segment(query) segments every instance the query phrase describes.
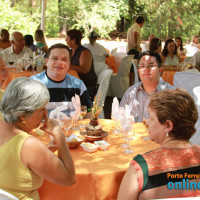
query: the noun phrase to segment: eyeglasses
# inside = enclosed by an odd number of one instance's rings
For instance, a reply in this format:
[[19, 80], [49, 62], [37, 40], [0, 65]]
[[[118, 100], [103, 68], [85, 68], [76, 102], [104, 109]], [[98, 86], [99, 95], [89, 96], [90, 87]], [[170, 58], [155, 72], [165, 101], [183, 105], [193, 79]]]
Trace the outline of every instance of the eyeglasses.
[[139, 64], [139, 69], [141, 69], [141, 70], [146, 68], [147, 69], [152, 69], [153, 67], [157, 67], [157, 65], [156, 64], [152, 64], [146, 65], [141, 64], [140, 66]]

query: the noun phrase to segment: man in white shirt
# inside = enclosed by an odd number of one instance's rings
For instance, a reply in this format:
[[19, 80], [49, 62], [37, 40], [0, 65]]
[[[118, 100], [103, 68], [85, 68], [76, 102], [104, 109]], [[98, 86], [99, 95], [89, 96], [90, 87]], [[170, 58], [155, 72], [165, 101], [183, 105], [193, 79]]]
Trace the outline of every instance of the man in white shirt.
[[6, 63], [7, 67], [14, 67], [13, 63], [14, 64], [16, 64], [16, 62], [22, 58], [26, 54], [28, 54], [29, 57], [33, 57], [32, 49], [25, 47], [25, 41], [23, 36], [21, 32], [15, 31], [17, 32], [13, 32], [11, 36], [11, 42], [12, 46], [8, 48], [7, 48], [3, 51], [2, 52], [4, 59]]
[[[135, 21], [135, 22], [129, 29], [127, 33], [127, 45], [128, 55], [134, 55], [134, 59], [138, 59], [141, 51], [140, 42], [141, 44], [140, 33], [140, 28], [142, 28], [145, 20], [143, 16], [138, 16]], [[132, 64], [129, 76], [129, 85], [131, 86], [134, 82], [134, 68]]]
[[138, 59], [139, 55], [140, 51], [141, 53], [140, 42], [141, 42], [140, 35], [140, 28], [142, 28], [144, 24], [145, 19], [144, 18], [143, 16], [138, 16], [135, 21], [135, 22], [129, 29], [127, 35], [128, 54], [129, 55], [135, 55], [134, 59]]

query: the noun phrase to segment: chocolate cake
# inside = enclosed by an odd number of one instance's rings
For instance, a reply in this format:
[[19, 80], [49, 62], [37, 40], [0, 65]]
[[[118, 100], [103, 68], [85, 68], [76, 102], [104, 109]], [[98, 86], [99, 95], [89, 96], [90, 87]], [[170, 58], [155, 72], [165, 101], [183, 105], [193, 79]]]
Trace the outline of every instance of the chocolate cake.
[[86, 134], [89, 136], [102, 136], [103, 130], [102, 131], [102, 127], [103, 126], [99, 125], [98, 120], [90, 119], [90, 123], [87, 125], [86, 126]]

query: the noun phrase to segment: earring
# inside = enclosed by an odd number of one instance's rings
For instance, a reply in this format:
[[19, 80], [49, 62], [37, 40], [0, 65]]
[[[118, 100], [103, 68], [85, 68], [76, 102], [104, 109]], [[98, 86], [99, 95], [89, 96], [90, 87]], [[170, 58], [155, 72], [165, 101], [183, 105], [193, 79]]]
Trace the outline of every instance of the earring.
[[26, 120], [25, 119], [21, 121], [23, 123], [21, 124], [26, 124]]
[[166, 133], [166, 137], [170, 136], [169, 135], [167, 130]]

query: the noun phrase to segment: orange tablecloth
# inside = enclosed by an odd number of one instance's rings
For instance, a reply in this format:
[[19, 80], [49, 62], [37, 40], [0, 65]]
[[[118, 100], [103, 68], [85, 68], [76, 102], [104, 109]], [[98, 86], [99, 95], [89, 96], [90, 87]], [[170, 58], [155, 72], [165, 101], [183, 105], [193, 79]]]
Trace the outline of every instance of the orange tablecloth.
[[112, 69], [114, 73], [117, 73], [118, 71], [116, 65], [115, 59], [113, 55], [109, 55], [109, 57], [106, 57], [106, 64]]
[[[120, 135], [116, 135], [110, 132], [114, 124], [113, 120], [99, 120], [99, 122], [102, 126], [104, 130], [109, 132], [109, 135], [104, 139], [111, 145], [107, 151], [98, 151], [91, 153], [86, 152], [80, 147], [77, 149], [71, 149], [70, 151], [74, 161], [76, 172], [76, 184], [72, 186], [60, 186], [49, 182], [45, 180], [42, 187], [39, 189], [40, 199], [43, 200], [56, 200], [54, 199], [63, 200], [109, 200], [116, 199], [119, 187], [124, 174], [127, 169], [132, 158], [139, 153], [144, 153], [156, 148], [160, 146], [151, 141], [143, 141], [140, 137], [144, 134], [140, 132], [145, 130], [144, 125], [140, 123], [135, 124], [136, 134], [135, 138], [132, 142], [132, 148], [135, 153], [133, 154], [126, 154], [122, 152], [120, 145], [123, 141]], [[90, 121], [86, 119], [82, 121], [87, 124]]]
[[176, 72], [177, 71], [163, 71], [162, 75], [162, 79], [172, 85], [173, 85], [173, 81], [174, 75]]
[[[10, 82], [17, 78], [22, 77], [29, 77], [35, 74], [34, 72], [30, 71], [24, 71], [20, 73], [18, 72], [9, 71], [9, 75], [6, 80], [2, 87], [3, 91], [5, 89]], [[76, 71], [74, 70], [69, 69], [68, 73], [71, 75], [75, 76], [75, 77], [79, 78], [79, 77]]]

